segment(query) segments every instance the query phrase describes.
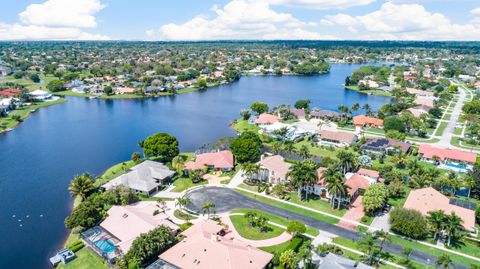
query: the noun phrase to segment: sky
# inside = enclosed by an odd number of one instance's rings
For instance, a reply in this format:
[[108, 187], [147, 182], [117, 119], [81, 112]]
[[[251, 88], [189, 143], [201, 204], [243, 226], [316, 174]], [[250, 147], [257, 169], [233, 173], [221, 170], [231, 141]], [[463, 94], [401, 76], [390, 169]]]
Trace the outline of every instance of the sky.
[[160, 40], [164, 41], [191, 40], [377, 40], [480, 40], [480, 0], [0, 0], [0, 40]]

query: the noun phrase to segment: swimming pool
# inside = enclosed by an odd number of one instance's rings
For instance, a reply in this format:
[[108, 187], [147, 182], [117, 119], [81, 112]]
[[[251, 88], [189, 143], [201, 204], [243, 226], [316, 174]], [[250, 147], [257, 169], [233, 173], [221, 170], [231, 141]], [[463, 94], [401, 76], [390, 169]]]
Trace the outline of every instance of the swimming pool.
[[458, 164], [449, 163], [445, 163], [444, 165], [451, 168], [455, 168], [455, 169], [468, 171], [469, 169], [468, 167]]
[[115, 247], [114, 243], [109, 240], [99, 240], [94, 243], [97, 248], [104, 253], [107, 254], [111, 253], [115, 251]]

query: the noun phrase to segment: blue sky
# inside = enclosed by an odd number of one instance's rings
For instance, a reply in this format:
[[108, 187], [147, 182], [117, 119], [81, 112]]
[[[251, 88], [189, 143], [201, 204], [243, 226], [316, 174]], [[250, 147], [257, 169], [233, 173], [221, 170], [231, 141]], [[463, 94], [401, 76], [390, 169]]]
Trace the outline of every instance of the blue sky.
[[480, 40], [480, 0], [235, 0], [99, 0], [19, 0], [11, 1], [3, 0], [0, 16], [0, 40], [99, 39], [144, 40], [212, 40], [235, 39], [358, 39], [381, 40], [386, 39], [399, 40]]

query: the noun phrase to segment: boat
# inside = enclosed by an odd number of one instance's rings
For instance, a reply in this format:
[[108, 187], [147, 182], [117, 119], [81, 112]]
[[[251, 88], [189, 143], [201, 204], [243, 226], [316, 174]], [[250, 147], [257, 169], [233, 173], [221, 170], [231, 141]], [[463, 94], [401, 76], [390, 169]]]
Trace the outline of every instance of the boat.
[[98, 97], [96, 96], [90, 96], [89, 99], [96, 99]]

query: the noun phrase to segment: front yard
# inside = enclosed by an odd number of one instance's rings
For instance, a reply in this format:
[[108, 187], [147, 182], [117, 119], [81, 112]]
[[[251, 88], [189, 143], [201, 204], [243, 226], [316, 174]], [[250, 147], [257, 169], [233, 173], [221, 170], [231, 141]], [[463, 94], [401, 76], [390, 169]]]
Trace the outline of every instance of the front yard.
[[260, 240], [273, 238], [278, 236], [282, 234], [285, 230], [270, 224], [266, 225], [265, 231], [261, 231], [258, 227], [252, 227], [248, 222], [247, 218], [242, 215], [231, 215], [230, 218], [237, 232], [244, 238], [252, 240]]

